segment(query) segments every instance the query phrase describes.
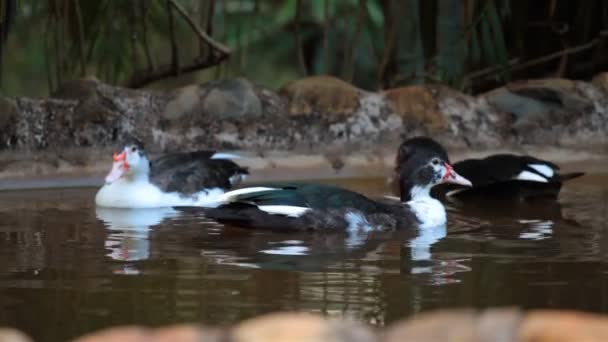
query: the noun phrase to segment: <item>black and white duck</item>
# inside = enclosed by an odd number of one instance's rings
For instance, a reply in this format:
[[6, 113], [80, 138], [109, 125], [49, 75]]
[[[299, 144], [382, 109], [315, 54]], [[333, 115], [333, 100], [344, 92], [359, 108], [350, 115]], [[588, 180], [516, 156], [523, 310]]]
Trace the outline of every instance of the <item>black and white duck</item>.
[[433, 189], [433, 194], [440, 197], [444, 196], [461, 200], [474, 199], [489, 200], [487, 199], [512, 200], [557, 199], [562, 186], [565, 181], [582, 176], [584, 172], [560, 173], [557, 165], [549, 161], [525, 155], [505, 154], [495, 154], [482, 159], [468, 159], [460, 161], [454, 164], [454, 169], [472, 182], [473, 187], [465, 187], [454, 185], [440, 185]]
[[104, 207], [127, 208], [152, 208], [186, 206], [204, 206], [210, 202], [215, 203], [216, 198], [238, 183], [250, 173], [246, 168], [241, 167], [231, 160], [238, 156], [211, 151], [201, 151], [167, 154], [150, 161], [140, 141], [135, 140], [124, 145], [120, 153], [114, 153], [112, 169], [105, 179], [105, 183], [96, 194], [95, 201], [96, 205]]
[[[400, 148], [402, 158], [399, 169], [400, 175], [400, 200], [374, 200], [358, 193], [335, 186], [305, 183], [271, 184], [247, 187], [227, 192], [218, 197], [217, 208], [205, 210], [206, 215], [221, 222], [243, 227], [272, 229], [281, 231], [326, 230], [368, 231], [376, 229], [388, 229], [414, 227], [432, 227], [446, 224], [446, 212], [442, 203], [431, 197], [430, 190], [435, 184], [452, 183], [470, 187], [470, 181], [458, 174], [448, 162], [447, 154], [438, 143], [429, 138], [417, 137], [404, 142]], [[428, 149], [429, 144], [434, 147]], [[436, 150], [437, 145], [441, 150]]]

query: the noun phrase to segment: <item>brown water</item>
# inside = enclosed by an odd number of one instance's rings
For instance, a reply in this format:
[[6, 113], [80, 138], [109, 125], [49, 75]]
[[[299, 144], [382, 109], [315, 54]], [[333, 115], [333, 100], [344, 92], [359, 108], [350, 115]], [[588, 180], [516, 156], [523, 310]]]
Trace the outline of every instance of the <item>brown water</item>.
[[[451, 206], [447, 231], [408, 231], [389, 235], [355, 236], [302, 234], [294, 235], [237, 229], [215, 224], [196, 214], [151, 210], [96, 210], [92, 202], [95, 188], [0, 192], [0, 324], [16, 327], [44, 341], [58, 341], [100, 328], [121, 324], [157, 325], [180, 322], [229, 323], [263, 313], [279, 310], [300, 310], [348, 317], [378, 325], [383, 325], [425, 310], [450, 307], [479, 307], [514, 305], [529, 308], [565, 308], [608, 312], [608, 174], [592, 174], [571, 182], [561, 191], [561, 206], [542, 204], [521, 208], [487, 204], [483, 209]], [[333, 182], [371, 195], [386, 194], [385, 181], [378, 179], [355, 180]]]

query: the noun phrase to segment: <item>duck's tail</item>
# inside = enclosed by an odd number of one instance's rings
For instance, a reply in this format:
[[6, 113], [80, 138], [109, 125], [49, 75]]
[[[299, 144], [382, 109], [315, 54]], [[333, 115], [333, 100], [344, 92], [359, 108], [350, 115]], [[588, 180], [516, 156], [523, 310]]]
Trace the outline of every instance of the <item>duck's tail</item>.
[[573, 173], [560, 174], [559, 176], [559, 180], [562, 182], [576, 178], [583, 176], [586, 173], [582, 172], [571, 172]]

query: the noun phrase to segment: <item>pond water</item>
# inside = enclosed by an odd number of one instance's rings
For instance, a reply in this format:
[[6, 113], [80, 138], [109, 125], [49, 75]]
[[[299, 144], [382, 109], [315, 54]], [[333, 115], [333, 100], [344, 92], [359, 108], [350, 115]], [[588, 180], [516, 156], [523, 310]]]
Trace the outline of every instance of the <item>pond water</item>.
[[[0, 192], [0, 324], [16, 327], [43, 341], [58, 341], [107, 326], [129, 324], [159, 325], [179, 322], [228, 323], [276, 310], [301, 310], [354, 319], [377, 325], [383, 325], [425, 310], [450, 307], [478, 307], [516, 305], [525, 308], [565, 308], [604, 312], [608, 310], [608, 174], [595, 173], [570, 182], [562, 190], [560, 204], [542, 203], [520, 207], [488, 203], [483, 207], [450, 205], [448, 230], [407, 231], [361, 236], [294, 234], [245, 230], [216, 224], [193, 212], [183, 213], [170, 210], [99, 210], [92, 204], [95, 188], [80, 188]], [[384, 179], [348, 179], [329, 181], [370, 195], [385, 195], [388, 191]]]

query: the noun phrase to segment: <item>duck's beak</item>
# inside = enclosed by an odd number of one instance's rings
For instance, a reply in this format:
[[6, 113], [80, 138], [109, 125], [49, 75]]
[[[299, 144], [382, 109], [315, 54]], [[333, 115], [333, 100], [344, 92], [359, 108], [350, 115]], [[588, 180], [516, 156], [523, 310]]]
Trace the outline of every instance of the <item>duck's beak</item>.
[[113, 165], [111, 170], [105, 178], [105, 182], [108, 184], [112, 183], [122, 177], [129, 168], [129, 166], [125, 159], [126, 159], [126, 153], [124, 150], [121, 154], [114, 153], [113, 158]]
[[445, 163], [446, 172], [442, 180], [442, 183], [449, 183], [461, 185], [471, 187], [473, 186], [471, 182], [472, 181], [470, 181], [464, 177], [458, 174], [449, 163]]

